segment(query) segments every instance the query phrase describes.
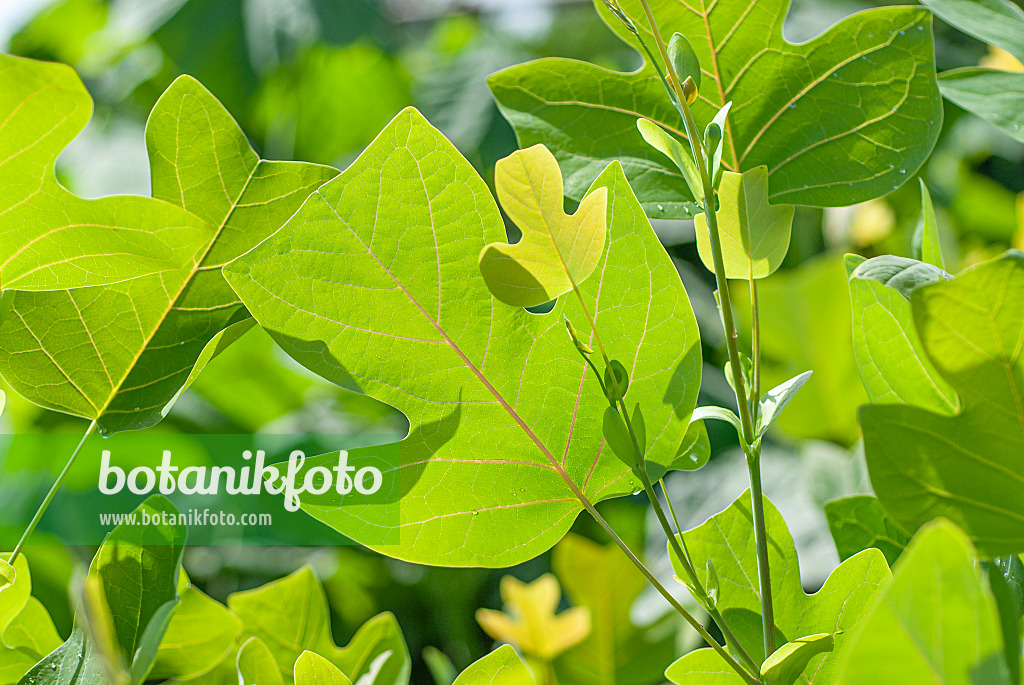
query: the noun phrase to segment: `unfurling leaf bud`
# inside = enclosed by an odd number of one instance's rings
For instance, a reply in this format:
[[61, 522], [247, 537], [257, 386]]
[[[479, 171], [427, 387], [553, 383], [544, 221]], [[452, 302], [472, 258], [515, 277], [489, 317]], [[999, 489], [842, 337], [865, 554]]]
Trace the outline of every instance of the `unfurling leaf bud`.
[[604, 0], [604, 3], [608, 9], [624, 26], [627, 30], [635, 35], [638, 35], [638, 31], [636, 27], [618, 4], [618, 0]]
[[564, 321], [570, 336], [577, 350], [584, 356], [588, 356], [593, 353], [593, 349], [581, 341], [581, 337], [566, 316]]
[[688, 105], [693, 104], [697, 97], [697, 86], [692, 77], [687, 76], [687, 77], [682, 84], [683, 94]]
[[[701, 79], [701, 71], [699, 61], [696, 54], [687, 39], [682, 34], [677, 32], [671, 38], [667, 49], [668, 57], [677, 76], [680, 80], [693, 79], [694, 93], [700, 87]], [[688, 102], [692, 102], [688, 94]]]

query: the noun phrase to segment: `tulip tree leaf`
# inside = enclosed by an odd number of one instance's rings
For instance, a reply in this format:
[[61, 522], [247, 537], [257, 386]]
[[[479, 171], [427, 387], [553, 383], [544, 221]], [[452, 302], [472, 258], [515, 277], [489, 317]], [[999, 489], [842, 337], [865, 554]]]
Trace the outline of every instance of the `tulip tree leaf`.
[[520, 150], [498, 162], [495, 171], [495, 184], [499, 200], [506, 213], [522, 232], [522, 240], [512, 245], [502, 242], [488, 244], [480, 254], [480, 269], [489, 289], [498, 300], [514, 306], [529, 307], [546, 303], [567, 292], [590, 276], [596, 268], [603, 252], [606, 239], [607, 188], [599, 188], [584, 198], [574, 216], [565, 214], [561, 173], [554, 157], [544, 145], [537, 145], [525, 150]]
[[[797, 682], [819, 685], [839, 683], [838, 655], [842, 653], [848, 634], [862, 619], [876, 593], [890, 578], [889, 568], [878, 550], [867, 550], [845, 561], [829, 576], [821, 590], [812, 595], [805, 594], [801, 584], [798, 558], [793, 540], [779, 511], [766, 498], [765, 511], [774, 608], [777, 633], [787, 641], [803, 636], [827, 633], [835, 635], [835, 651], [813, 658]], [[696, 528], [682, 534], [693, 560], [712, 559], [721, 587], [717, 606], [726, 619], [744, 613], [760, 614], [757, 563], [748, 490], [727, 509]], [[698, 650], [677, 661], [668, 671], [674, 682], [691, 683], [685, 677], [716, 660], [728, 668], [711, 650]], [[759, 628], [755, 634], [737, 634], [739, 641], [756, 662], [764, 659]], [[703, 563], [696, 563], [698, 578], [704, 583]], [[680, 577], [684, 572], [673, 554], [673, 564]], [[734, 680], [721, 680], [722, 684], [742, 682], [733, 674]], [[720, 681], [694, 679], [695, 683], [715, 683]]]
[[181, 595], [181, 601], [162, 640], [150, 677], [155, 680], [174, 679], [184, 680], [207, 673], [220, 663], [237, 645], [243, 626], [241, 620], [222, 604], [211, 599], [190, 585]]
[[[900, 291], [876, 277], [866, 277], [862, 267], [871, 261], [855, 255], [846, 255], [846, 264], [850, 275], [849, 286], [852, 309], [853, 347], [858, 370], [869, 399], [874, 404], [904, 404], [928, 409], [937, 413], [953, 414], [957, 407], [956, 393], [937, 371], [925, 352], [913, 323], [910, 302]], [[925, 268], [924, 262], [904, 261]], [[935, 276], [931, 282], [941, 280]]]
[[[720, 206], [716, 214], [727, 278], [752, 280], [767, 277], [779, 267], [788, 251], [795, 208], [790, 205], [768, 205], [768, 181], [767, 168], [762, 166], [740, 174], [724, 171], [718, 193]], [[714, 271], [714, 261], [706, 216], [702, 213], [695, 217], [697, 244], [701, 260], [710, 271]]]
[[534, 679], [512, 646], [504, 645], [473, 663], [455, 679], [453, 685], [535, 685]]
[[944, 97], [987, 122], [993, 124], [1017, 141], [1024, 143], [1024, 73], [982, 68], [964, 68], [944, 72], [939, 79], [940, 90]]
[[[117, 651], [107, 656], [131, 667], [134, 683], [142, 683], [152, 666], [153, 641], [159, 642], [168, 615], [177, 601], [177, 583], [181, 570], [181, 559], [187, 532], [184, 526], [162, 522], [165, 516], [178, 515], [178, 510], [163, 496], [152, 496], [134, 511], [140, 520], [144, 513], [158, 523], [147, 526], [121, 524], [108, 534], [92, 561], [87, 582], [99, 592], [98, 602], [110, 612], [104, 617], [109, 624], [110, 649]], [[81, 626], [76, 626], [69, 639], [31, 669], [22, 681], [42, 685], [86, 685], [104, 681], [100, 652], [87, 636], [87, 631]]]
[[1020, 60], [1024, 60], [1024, 9], [1007, 0], [923, 0], [922, 3], [933, 11], [942, 19], [959, 29], [985, 42], [1002, 48]]
[[214, 228], [194, 261], [184, 267], [108, 286], [42, 293], [6, 292], [0, 302], [3, 318], [0, 329], [0, 373], [24, 397], [45, 407], [98, 421], [103, 433], [148, 427], [160, 421], [177, 395], [206, 361], [244, 327], [222, 335], [222, 331], [249, 318], [247, 312], [223, 278], [219, 268], [275, 231], [314, 189], [338, 172], [311, 164], [260, 160], [226, 110], [196, 80], [181, 76], [161, 97], [148, 120], [147, 135], [155, 196], [193, 212]]
[[881, 682], [932, 683], [939, 685], [973, 685], [977, 683], [1009, 685], [1010, 681], [1002, 655], [1002, 641], [995, 603], [976, 570], [977, 558], [966, 536], [947, 520], [930, 524], [919, 532], [905, 552], [895, 570], [892, 583], [882, 591], [858, 629], [845, 642], [842, 682], [849, 685], [870, 685]]
[[855, 495], [841, 498], [827, 502], [824, 507], [827, 522], [840, 559], [844, 560], [866, 549], [875, 548], [883, 553], [890, 567], [894, 565], [909, 541], [910, 536], [887, 515], [876, 497], [869, 495]]
[[112, 284], [140, 275], [180, 268], [191, 261], [204, 242], [210, 240], [211, 228], [198, 217], [157, 198], [121, 196], [87, 200], [68, 192], [56, 179], [54, 164], [60, 153], [87, 124], [92, 112], [92, 100], [73, 68], [0, 54], [0, 119], [4, 120], [0, 146], [0, 249], [0, 289], [45, 290]]
[[971, 269], [952, 280], [916, 289], [911, 296], [912, 318], [923, 349], [940, 375], [958, 394], [960, 413], [949, 417], [913, 406], [869, 406], [861, 408], [865, 453], [873, 488], [889, 515], [910, 532], [932, 519], [943, 515], [964, 529], [984, 556], [1002, 556], [1024, 552], [1024, 480], [1019, 467], [1024, 447], [1024, 296], [1024, 253], [1012, 250], [1000, 258]]
[[294, 679], [295, 685], [352, 685], [350, 680], [334, 665], [326, 659], [312, 652], [307, 651], [301, 654], [294, 667]]
[[[1018, 141], [1024, 142], [1024, 73], [969, 67], [945, 72], [939, 76], [939, 87], [942, 95], [954, 103], [997, 127]], [[1000, 47], [1019, 60], [1024, 60], [1024, 9], [1007, 0], [922, 0], [922, 4], [930, 8], [940, 17], [957, 28], [987, 43]]]
[[591, 629], [585, 640], [562, 655], [555, 663], [559, 683], [600, 683], [610, 685], [618, 683], [659, 682], [665, 665], [671, 661], [675, 652], [673, 632], [665, 630], [665, 623], [657, 621], [644, 627], [636, 625], [630, 617], [631, 606], [648, 586], [645, 578], [615, 544], [600, 545], [588, 539], [570, 533], [554, 548], [552, 562], [553, 570], [561, 580], [565, 593], [577, 607], [583, 607], [590, 611]]
[[242, 646], [238, 653], [237, 662], [238, 685], [285, 685], [285, 681], [280, 669], [267, 645], [261, 639], [253, 637], [248, 639]]
[[505, 610], [479, 609], [476, 613], [477, 621], [486, 633], [496, 640], [514, 645], [525, 655], [549, 661], [578, 644], [587, 637], [591, 629], [590, 611], [584, 607], [574, 607], [557, 614], [562, 592], [558, 580], [554, 575], [547, 573], [530, 583], [524, 583], [509, 575], [503, 576], [500, 588]]
[[[330, 381], [360, 390], [401, 410], [411, 421], [410, 435], [400, 443], [400, 497], [381, 504], [344, 506], [337, 494], [303, 495], [304, 510], [357, 541], [395, 557], [434, 564], [507, 566], [533, 557], [556, 544], [582, 508], [560, 470], [594, 501], [635, 491], [640, 483], [626, 466], [603, 447], [602, 416], [607, 400], [562, 323], [588, 321], [577, 298], [559, 298], [550, 314], [539, 315], [494, 301], [476, 264], [483, 245], [501, 240], [505, 231], [492, 197], [472, 167], [417, 111], [404, 110], [350, 168], [315, 193], [281, 231], [224, 269], [229, 282], [260, 324], [299, 362]], [[597, 271], [579, 287], [610, 357], [619, 360], [630, 374], [629, 398], [643, 406], [648, 442], [647, 463], [654, 479], [675, 462], [698, 392], [701, 358], [697, 326], [683, 286], [617, 164], [611, 164], [594, 185], [608, 191], [609, 237]], [[307, 460], [306, 469], [338, 461], [336, 454]], [[350, 449], [350, 463], [374, 452]], [[587, 329], [587, 346], [597, 344]]]
[[940, 268], [929, 263], [908, 258], [891, 255], [884, 255], [863, 261], [854, 260], [854, 268], [850, 276], [854, 278], [874, 281], [893, 289], [909, 300], [913, 291], [919, 287], [944, 280], [950, 280], [952, 276]]
[[[782, 30], [789, 0], [760, 0], [755, 3], [716, 3], [703, 0], [651, 0], [665, 42], [677, 31], [689, 40], [703, 71], [698, 98], [691, 108], [699, 125], [706, 124], [728, 101], [734, 104], [723, 142], [723, 165], [734, 172], [767, 166], [771, 202], [820, 206], [848, 205], [882, 195], [903, 183], [928, 158], [942, 123], [941, 102], [935, 76], [930, 12], [918, 7], [893, 7], [869, 10], [850, 16], [808, 42], [793, 44], [784, 39]], [[644, 208], [655, 218], [684, 218], [694, 213], [693, 198], [675, 165], [646, 144], [635, 127], [638, 116], [654, 121], [679, 139], [685, 138], [684, 126], [651, 63], [632, 73], [622, 73], [574, 60], [548, 58], [506, 69], [489, 78], [490, 88], [523, 147], [539, 143], [549, 144], [563, 169], [567, 195], [577, 200], [610, 160], [619, 159]], [[621, 0], [620, 5], [652, 46], [653, 40], [638, 0]], [[605, 20], [622, 39], [639, 48], [634, 38], [599, 0], [594, 1]]]
[[795, 639], [781, 646], [763, 662], [761, 669], [761, 676], [765, 685], [793, 685], [803, 673], [812, 658], [818, 655], [832, 651], [834, 647], [834, 639], [832, 635], [825, 633]]
[[400, 685], [408, 681], [410, 658], [403, 636], [392, 614], [380, 614], [364, 624], [345, 648], [338, 648], [333, 641], [328, 605], [321, 584], [309, 567], [305, 567], [292, 575], [251, 591], [235, 593], [229, 597], [228, 606], [244, 623], [243, 639], [257, 638], [265, 645], [281, 672], [292, 675], [297, 661], [304, 651], [311, 651], [325, 658], [344, 673], [353, 683], [366, 677], [377, 685]]
[[31, 595], [32, 583], [27, 560], [21, 555], [12, 568], [4, 559], [0, 558], [0, 566], [6, 566], [14, 571], [9, 584], [0, 586], [0, 684], [9, 685], [16, 683], [37, 663], [60, 646], [62, 642], [47, 611], [39, 601]]

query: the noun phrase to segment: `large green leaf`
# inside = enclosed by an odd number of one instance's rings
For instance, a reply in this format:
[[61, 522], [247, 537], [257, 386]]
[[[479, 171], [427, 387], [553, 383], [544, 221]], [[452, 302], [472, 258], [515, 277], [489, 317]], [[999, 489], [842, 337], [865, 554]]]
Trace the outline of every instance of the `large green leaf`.
[[869, 406], [861, 409], [867, 462], [874, 490], [890, 516], [910, 532], [937, 516], [945, 516], [962, 527], [984, 555], [999, 556], [1024, 552], [1024, 480], [1020, 466], [1024, 443], [1024, 253], [1012, 251], [1002, 257], [965, 272], [956, 279], [919, 288], [910, 296], [914, 325], [925, 352], [943, 379], [957, 392], [961, 411], [956, 416], [945, 416], [911, 406]]
[[555, 665], [559, 683], [586, 685], [621, 685], [657, 682], [665, 664], [671, 661], [675, 652], [674, 635], [661, 621], [645, 627], [636, 626], [630, 616], [631, 609], [641, 592], [648, 587], [647, 581], [615, 544], [601, 545], [571, 533], [554, 548], [552, 563], [554, 571], [561, 580], [565, 592], [575, 605], [589, 609], [591, 629], [586, 639], [560, 657]]
[[1010, 681], [1002, 655], [1001, 634], [994, 600], [978, 576], [976, 556], [964, 534], [948, 522], [939, 522], [922, 529], [911, 543], [895, 570], [892, 584], [882, 592], [859, 627], [847, 640], [842, 671], [842, 683], [850, 685], [870, 685], [893, 682], [938, 685], [1009, 685]]
[[84, 128], [92, 113], [92, 100], [75, 72], [69, 66], [0, 55], [0, 117], [3, 121], [0, 154], [0, 289], [49, 290], [116, 283], [143, 274], [178, 268], [192, 261], [196, 252], [210, 238], [211, 230], [200, 218], [159, 199], [131, 196], [85, 200], [67, 191], [56, 179], [54, 164], [61, 151]]
[[[634, 491], [640, 486], [627, 467], [602, 446], [601, 416], [608, 403], [566, 331], [563, 316], [582, 328], [587, 320], [577, 298], [561, 297], [548, 315], [538, 315], [494, 301], [476, 265], [483, 245], [502, 240], [505, 231], [492, 197], [467, 160], [413, 109], [401, 113], [349, 169], [319, 190], [280, 232], [225, 268], [226, 277], [258, 321], [300, 363], [333, 382], [360, 390], [401, 410], [411, 421], [410, 435], [401, 442], [400, 497], [384, 504], [342, 506], [338, 495], [303, 496], [305, 510], [354, 539], [395, 557], [438, 564], [503, 566], [534, 557], [561, 539], [582, 507], [563, 477], [569, 478], [594, 501]], [[647, 458], [655, 477], [675, 462], [699, 386], [700, 352], [697, 326], [682, 284], [617, 164], [612, 164], [594, 185], [609, 192], [609, 242], [594, 275], [579, 287], [611, 357], [624, 364], [631, 378], [627, 402], [643, 404], [649, 446]], [[306, 469], [337, 461], [337, 454], [306, 461]], [[352, 461], [368, 452], [352, 450]]]
[[504, 645], [473, 663], [457, 677], [453, 685], [534, 685], [535, 681], [525, 665], [511, 646]]
[[[921, 8], [895, 7], [871, 10], [849, 17], [811, 41], [794, 45], [784, 39], [782, 28], [789, 0], [652, 0], [651, 4], [666, 43], [674, 32], [681, 32], [692, 45], [703, 68], [698, 100], [691, 106], [698, 124], [706, 124], [725, 103], [734, 103], [725, 134], [723, 164], [732, 171], [743, 171], [767, 165], [772, 202], [821, 206], [848, 205], [885, 194], [908, 179], [929, 155], [941, 127], [942, 109], [934, 69], [930, 14]], [[650, 119], [682, 139], [684, 127], [650, 62], [634, 73], [618, 73], [591, 64], [563, 59], [544, 59], [501, 71], [488, 81], [502, 111], [515, 128], [522, 147], [542, 142], [553, 148], [566, 176], [566, 193], [577, 200], [609, 161], [619, 159], [646, 210], [655, 218], [682, 218], [692, 211], [692, 198], [677, 166], [645, 143], [636, 126], [638, 116]], [[638, 0], [621, 0], [620, 4], [654, 47]], [[604, 18], [618, 35], [635, 46], [635, 39], [599, 0], [595, 1]]]
[[[850, 631], [861, 621], [876, 593], [890, 578], [889, 569], [881, 553], [876, 550], [865, 551], [843, 562], [829, 577], [817, 593], [808, 596], [803, 590], [795, 545], [780, 512], [766, 498], [765, 513], [775, 621], [780, 643], [811, 635], [826, 633], [835, 635], [835, 651], [813, 657], [798, 682], [820, 685], [839, 683], [838, 656], [844, 649]], [[719, 578], [720, 590], [717, 605], [749, 654], [759, 663], [764, 659], [760, 625], [760, 596], [749, 492], [745, 492], [727, 509], [696, 528], [685, 532], [683, 536], [700, 580], [705, 581], [705, 559], [711, 559]], [[682, 658], [669, 671], [675, 682], [690, 683], [683, 676], [700, 670], [711, 658], [706, 654], [712, 650], [700, 650]], [[673, 563], [680, 578], [685, 573], [673, 555]]]
[[[912, 321], [911, 306], [906, 296], [898, 289], [887, 284], [874, 275], [864, 273], [863, 267], [874, 260], [867, 260], [855, 255], [846, 255], [852, 311], [853, 348], [858, 370], [869, 399], [874, 404], [904, 404], [921, 407], [939, 413], [951, 414], [957, 410], [957, 398], [955, 392], [936, 370], [926, 355]], [[922, 269], [927, 265], [916, 262]]]
[[158, 422], [198, 368], [245, 329], [248, 314], [221, 275], [219, 268], [277, 230], [314, 189], [337, 173], [334, 169], [309, 164], [260, 160], [226, 110], [195, 80], [182, 76], [166, 91], [153, 110], [147, 128], [154, 196], [188, 210], [215, 228], [204, 243], [196, 260], [185, 267], [108, 286], [47, 293], [5, 293], [0, 303], [0, 373], [24, 397], [42, 406], [98, 421], [102, 433], [147, 427]]
[[[993, 69], [971, 67], [944, 72], [939, 78], [940, 92], [949, 100], [1002, 130], [1020, 142], [1024, 142], [1024, 74]], [[983, 41], [1004, 49], [1019, 60], [1024, 60], [1024, 9], [1008, 0], [921, 0], [943, 19], [963, 31]]]
[[[944, 72], [939, 79], [940, 90], [947, 99], [997, 127], [1018, 141], [1024, 142], [1024, 73], [1003, 71], [984, 68], [965, 68]], [[1024, 23], [1019, 30], [1024, 31]]]

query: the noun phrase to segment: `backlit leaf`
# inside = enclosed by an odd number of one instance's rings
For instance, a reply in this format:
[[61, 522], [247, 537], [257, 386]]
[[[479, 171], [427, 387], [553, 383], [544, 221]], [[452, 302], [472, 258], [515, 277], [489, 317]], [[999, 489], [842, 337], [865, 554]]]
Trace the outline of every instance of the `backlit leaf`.
[[182, 76], [161, 96], [146, 126], [154, 196], [193, 212], [214, 228], [193, 262], [181, 268], [102, 287], [43, 293], [4, 292], [0, 305], [4, 315], [0, 330], [0, 373], [24, 397], [45, 407], [98, 421], [103, 433], [148, 427], [160, 421], [195, 370], [244, 328], [217, 338], [221, 332], [249, 316], [221, 275], [220, 267], [275, 231], [314, 189], [338, 172], [311, 164], [260, 161], [227, 111], [195, 80]]
[[[766, 498], [765, 512], [774, 609], [777, 632], [784, 642], [804, 636], [825, 633], [835, 634], [835, 650], [821, 656], [814, 656], [797, 682], [819, 685], [839, 683], [838, 655], [843, 651], [848, 632], [860, 622], [877, 592], [890, 578], [889, 569], [878, 550], [868, 550], [845, 561], [832, 573], [817, 593], [808, 596], [803, 589], [795, 546], [779, 511]], [[711, 558], [720, 580], [720, 591], [717, 606], [731, 626], [739, 614], [760, 615], [760, 601], [757, 563], [750, 506], [750, 494], [746, 491], [727, 509], [698, 527], [682, 534], [692, 559]], [[726, 666], [711, 650], [700, 650], [677, 661], [669, 670], [669, 676], [677, 683], [691, 683], [684, 676], [715, 660]], [[756, 632], [737, 632], [738, 640], [758, 664], [764, 660], [759, 617]], [[673, 556], [673, 563], [679, 576], [685, 573]], [[703, 584], [704, 569], [698, 566], [697, 575]], [[721, 680], [726, 683], [740, 682], [733, 673], [734, 680]], [[712, 652], [713, 660], [704, 652]]]
[[603, 252], [606, 239], [607, 189], [600, 187], [583, 199], [575, 215], [564, 213], [561, 172], [554, 157], [546, 147], [538, 145], [514, 153], [498, 162], [495, 171], [495, 185], [502, 207], [523, 234], [521, 240], [513, 245], [502, 242], [488, 244], [480, 254], [480, 269], [490, 291], [505, 304], [525, 307], [536, 306], [553, 300], [587, 279], [596, 268]]
[[890, 567], [894, 565], [911, 537], [887, 515], [876, 497], [869, 495], [854, 495], [826, 502], [824, 509], [829, 528], [840, 559], [844, 560], [866, 549], [875, 548], [883, 553]]
[[[910, 302], [901, 292], [878, 279], [861, 277], [860, 267], [867, 262], [857, 255], [846, 255], [846, 265], [850, 272], [849, 287], [852, 307], [853, 347], [858, 370], [869, 399], [874, 404], [900, 403], [929, 409], [938, 413], [952, 414], [957, 408], [956, 394], [939, 374], [925, 352], [913, 323]], [[921, 262], [913, 262], [921, 269], [928, 266]], [[937, 271], [931, 277], [938, 281]]]
[[213, 230], [200, 218], [159, 199], [123, 195], [87, 201], [72, 194], [58, 183], [53, 167], [58, 155], [87, 124], [92, 112], [92, 100], [75, 72], [69, 66], [0, 55], [0, 115], [4, 122], [0, 156], [0, 244], [0, 289], [49, 290], [117, 283], [139, 275], [180, 268], [191, 261]]
[[1001, 637], [994, 601], [981, 581], [975, 566], [978, 560], [965, 535], [947, 521], [931, 523], [916, 536], [896, 567], [892, 583], [882, 592], [860, 626], [847, 640], [843, 655], [842, 682], [849, 685], [875, 685], [882, 682], [924, 683], [939, 685], [1008, 685], [1010, 681], [1002, 657]]
[[535, 685], [535, 681], [518, 655], [512, 647], [504, 645], [470, 665], [455, 681], [453, 685]]
[[[334, 383], [362, 391], [401, 410], [410, 419], [410, 434], [400, 445], [401, 498], [380, 504], [345, 506], [335, 493], [302, 496], [304, 510], [353, 539], [400, 559], [449, 565], [506, 566], [535, 556], [557, 543], [582, 508], [564, 477], [568, 477], [594, 501], [633, 492], [640, 484], [623, 463], [603, 448], [602, 415], [609, 402], [565, 330], [563, 320], [587, 321], [577, 297], [560, 297], [549, 314], [539, 315], [501, 304], [491, 296], [476, 264], [480, 249], [506, 235], [499, 213], [485, 186], [468, 162], [414, 110], [405, 110], [346, 172], [320, 189], [281, 231], [224, 269], [228, 279], [260, 324], [300, 363]], [[593, 276], [579, 286], [581, 295], [598, 328], [608, 355], [622, 363], [631, 377], [628, 397], [644, 406], [650, 476], [655, 479], [676, 461], [699, 386], [700, 350], [696, 322], [676, 270], [657, 239], [617, 164], [611, 165], [595, 185], [608, 190], [609, 242]], [[337, 461], [336, 453], [307, 460], [305, 468]], [[376, 451], [349, 450], [352, 461]], [[587, 330], [584, 344], [597, 346]]]
[[[742, 174], [724, 171], [718, 193], [720, 207], [716, 212], [727, 278], [751, 280], [768, 276], [780, 266], [789, 246], [794, 208], [790, 205], [773, 206], [768, 204], [766, 167], [758, 167]], [[707, 220], [703, 213], [694, 218], [698, 249], [702, 261], [709, 270], [715, 271]]]
[[306, 651], [301, 654], [294, 667], [294, 679], [295, 685], [351, 685], [351, 681], [335, 666], [328, 660], [314, 653]]
[[939, 374], [958, 394], [960, 412], [953, 417], [910, 406], [868, 406], [861, 409], [867, 462], [874, 490], [888, 513], [909, 532], [941, 515], [962, 527], [984, 556], [1000, 556], [1024, 552], [1024, 481], [1019, 466], [1024, 447], [1024, 364], [1022, 353], [1024, 327], [1024, 253], [1012, 251], [1002, 257], [969, 270], [954, 279], [919, 288], [911, 296], [912, 319], [923, 348]]

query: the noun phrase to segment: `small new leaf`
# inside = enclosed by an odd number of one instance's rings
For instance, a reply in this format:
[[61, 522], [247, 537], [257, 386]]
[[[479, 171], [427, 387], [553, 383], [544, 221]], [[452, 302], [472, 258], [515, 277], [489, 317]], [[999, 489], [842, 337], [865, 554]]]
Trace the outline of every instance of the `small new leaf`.
[[4, 559], [0, 558], [0, 590], [8, 585], [13, 585], [17, 576], [15, 568], [7, 561]]
[[928, 284], [951, 280], [953, 276], [938, 267], [931, 264], [908, 258], [891, 255], [885, 255], [866, 260], [855, 268], [851, 277], [872, 280], [894, 289], [908, 300], [915, 289]]
[[707, 597], [712, 607], [717, 607], [718, 599], [720, 592], [720, 579], [710, 556], [706, 561], [706, 572], [705, 589]]
[[297, 660], [294, 667], [294, 685], [351, 685], [351, 680], [327, 659], [310, 651], [304, 651]]
[[695, 99], [701, 80], [701, 70], [698, 58], [688, 40], [680, 33], [676, 32], [671, 37], [668, 47], [668, 56], [681, 83], [688, 78], [693, 80], [693, 95]]
[[810, 378], [813, 372], [807, 371], [779, 385], [766, 393], [760, 403], [760, 410], [756, 438], [761, 438], [793, 398]]
[[704, 190], [702, 181], [693, 159], [692, 151], [657, 123], [645, 118], [639, 118], [637, 122], [637, 127], [643, 138], [649, 145], [671, 159], [681, 173], [692, 195], [698, 203], [704, 203]]
[[738, 416], [732, 411], [723, 407], [713, 406], [705, 406], [696, 408], [693, 413], [691, 421], [714, 419], [728, 422], [734, 426], [739, 436], [743, 434], [742, 424]]
[[245, 642], [238, 653], [236, 665], [239, 685], [284, 685], [284, 678], [270, 650], [264, 642], [258, 638], [252, 637]]
[[765, 685], [793, 685], [803, 672], [812, 658], [822, 653], [829, 652], [834, 649], [834, 639], [831, 634], [823, 633], [799, 638], [786, 643], [764, 661], [761, 668], [761, 675]]
[[582, 341], [582, 337], [572, 324], [567, 317], [564, 317], [564, 321], [570, 337], [579, 353], [585, 357], [587, 357], [595, 351]]
[[[790, 205], [769, 205], [768, 172], [766, 167], [761, 166], [740, 174], [723, 171], [718, 193], [720, 205], [716, 214], [727, 278], [753, 280], [767, 277], [780, 266], [789, 248], [792, 224], [795, 208]], [[702, 261], [709, 270], [714, 271], [714, 261], [706, 217], [702, 213], [694, 218], [698, 250]]]
[[610, 406], [605, 409], [603, 420], [603, 434], [607, 444], [615, 455], [625, 464], [632, 469], [639, 467], [637, 455], [627, 428], [616, 407]]
[[609, 401], [613, 403], [624, 398], [627, 392], [630, 380], [628, 371], [621, 362], [613, 358], [606, 368], [604, 374], [605, 393]]
[[560, 614], [555, 614], [562, 593], [556, 577], [549, 572], [528, 585], [511, 576], [506, 576], [502, 579], [500, 589], [507, 613], [486, 609], [477, 610], [476, 619], [486, 633], [496, 640], [516, 645], [523, 654], [546, 660], [551, 660], [585, 639], [591, 628], [589, 611], [582, 607], [571, 608]]
[[529, 307], [546, 303], [573, 289], [593, 273], [603, 253], [607, 235], [607, 189], [599, 188], [585, 197], [574, 215], [566, 215], [563, 206], [563, 186], [561, 172], [552, 153], [541, 144], [524, 150], [520, 150], [498, 162], [495, 171], [495, 185], [502, 207], [522, 232], [522, 239], [516, 244], [492, 243], [484, 247], [479, 258], [479, 266], [487, 286], [497, 299], [514, 306]]
[[473, 663], [454, 681], [453, 685], [536, 685], [526, 666], [513, 648], [507, 645], [503, 645], [484, 657]]
[[[720, 183], [722, 171], [723, 135], [725, 129], [727, 117], [732, 105], [731, 101], [725, 103], [705, 129], [705, 149], [710, 161], [707, 166], [713, 189], [717, 189]], [[767, 195], [767, 179], [765, 185], [765, 192]]]
[[922, 208], [920, 217], [913, 238], [914, 252], [920, 260], [933, 265], [940, 269], [945, 269], [941, 248], [941, 243], [934, 208], [929, 191], [923, 179], [919, 179], [920, 183]]

